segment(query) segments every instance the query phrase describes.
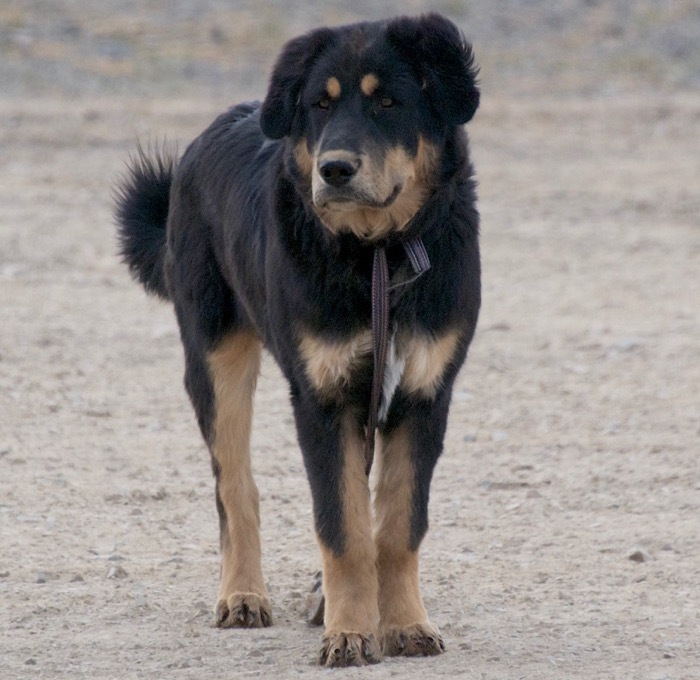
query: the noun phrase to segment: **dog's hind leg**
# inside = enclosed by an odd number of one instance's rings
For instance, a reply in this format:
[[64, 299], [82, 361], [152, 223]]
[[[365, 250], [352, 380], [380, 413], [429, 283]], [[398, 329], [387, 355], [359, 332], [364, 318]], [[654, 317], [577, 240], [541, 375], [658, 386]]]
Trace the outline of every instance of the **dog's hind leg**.
[[256, 335], [250, 331], [239, 331], [228, 333], [208, 354], [207, 359], [214, 397], [214, 410], [209, 440], [216, 480], [216, 498], [220, 521], [222, 563], [220, 588], [216, 612], [216, 624], [221, 627], [260, 627], [272, 625], [271, 608], [262, 573], [259, 527], [259, 493], [252, 475], [250, 455], [250, 442], [254, 393], [260, 366], [261, 344]]

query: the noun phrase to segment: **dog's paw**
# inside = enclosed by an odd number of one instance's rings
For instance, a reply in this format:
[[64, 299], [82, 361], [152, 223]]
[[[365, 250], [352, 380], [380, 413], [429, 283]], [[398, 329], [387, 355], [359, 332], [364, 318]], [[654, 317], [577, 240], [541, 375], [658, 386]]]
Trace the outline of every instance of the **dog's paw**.
[[375, 636], [371, 634], [346, 633], [325, 634], [319, 657], [319, 663], [327, 667], [363, 666], [380, 662], [382, 658], [379, 645]]
[[237, 592], [224, 599], [220, 599], [216, 607], [216, 626], [223, 628], [260, 628], [272, 625], [272, 610], [268, 598], [255, 593], [247, 593]]
[[445, 651], [445, 646], [439, 631], [434, 625], [418, 623], [403, 628], [391, 627], [384, 630], [382, 634], [382, 645], [383, 653], [388, 656], [431, 656], [440, 654]]

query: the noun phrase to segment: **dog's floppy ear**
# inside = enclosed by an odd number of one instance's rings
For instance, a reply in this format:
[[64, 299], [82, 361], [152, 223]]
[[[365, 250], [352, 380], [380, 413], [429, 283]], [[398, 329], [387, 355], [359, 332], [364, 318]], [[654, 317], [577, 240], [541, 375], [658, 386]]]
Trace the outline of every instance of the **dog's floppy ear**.
[[447, 123], [457, 125], [464, 124], [472, 118], [479, 104], [479, 92], [476, 79], [478, 73], [471, 46], [452, 22], [438, 14], [432, 13], [416, 18], [401, 17], [388, 23], [387, 30], [387, 39], [413, 66], [435, 109]]
[[290, 133], [301, 89], [311, 64], [318, 57], [330, 40], [332, 33], [331, 29], [321, 28], [289, 41], [282, 49], [272, 73], [267, 94], [261, 108], [260, 126], [264, 134], [271, 139], [279, 139], [286, 136]]

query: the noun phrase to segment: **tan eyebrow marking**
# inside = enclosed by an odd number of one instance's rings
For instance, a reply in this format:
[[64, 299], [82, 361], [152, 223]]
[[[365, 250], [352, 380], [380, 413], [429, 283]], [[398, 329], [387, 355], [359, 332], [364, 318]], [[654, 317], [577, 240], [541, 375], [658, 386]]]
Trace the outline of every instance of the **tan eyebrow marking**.
[[339, 99], [341, 92], [341, 86], [339, 80], [335, 77], [330, 77], [326, 82], [326, 89], [328, 94], [330, 98], [335, 99]]
[[371, 96], [376, 90], [379, 84], [379, 80], [377, 76], [372, 73], [367, 73], [362, 79], [360, 83], [360, 87], [362, 92], [367, 96]]

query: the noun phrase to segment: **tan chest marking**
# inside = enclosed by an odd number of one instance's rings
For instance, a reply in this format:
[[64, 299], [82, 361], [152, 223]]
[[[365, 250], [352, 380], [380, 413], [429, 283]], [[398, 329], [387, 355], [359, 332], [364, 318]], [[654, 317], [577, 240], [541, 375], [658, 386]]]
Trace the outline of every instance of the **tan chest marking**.
[[402, 378], [401, 388], [410, 393], [415, 392], [429, 399], [434, 398], [441, 384], [446, 368], [453, 359], [458, 345], [460, 334], [458, 330], [452, 330], [438, 337], [433, 337], [426, 335], [413, 335], [405, 338], [400, 351], [405, 360], [405, 365]]
[[349, 383], [352, 373], [372, 354], [372, 332], [368, 329], [344, 341], [332, 342], [310, 334], [303, 334], [300, 343], [300, 351], [304, 362], [307, 376], [316, 390], [326, 394], [331, 393], [345, 386]]
[[[388, 357], [380, 416], [386, 417], [397, 386], [409, 393], [416, 393], [428, 399], [434, 398], [441, 384], [446, 368], [453, 359], [459, 342], [460, 334], [458, 330], [452, 330], [438, 337], [422, 334], [409, 334], [401, 331], [391, 339], [391, 350]], [[322, 394], [331, 394], [348, 385], [354, 372], [365, 362], [371, 360], [372, 348], [372, 332], [368, 329], [347, 340], [332, 342], [311, 334], [302, 334], [300, 344], [300, 352], [305, 365], [306, 374], [314, 388]]]

